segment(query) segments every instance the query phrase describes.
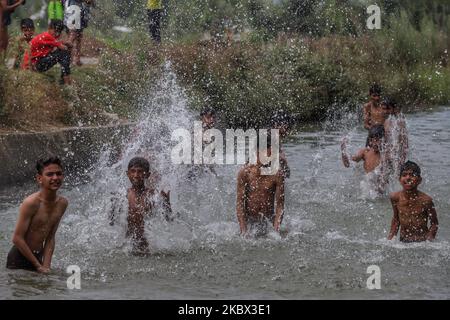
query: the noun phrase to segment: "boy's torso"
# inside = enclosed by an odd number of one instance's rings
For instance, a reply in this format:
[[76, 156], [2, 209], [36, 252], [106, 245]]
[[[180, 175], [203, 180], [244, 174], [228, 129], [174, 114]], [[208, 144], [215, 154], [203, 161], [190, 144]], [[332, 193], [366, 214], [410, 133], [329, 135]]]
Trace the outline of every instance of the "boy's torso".
[[364, 153], [364, 168], [366, 173], [372, 172], [373, 171], [380, 165], [381, 159], [381, 155], [379, 152], [375, 152], [373, 149], [367, 148]]
[[247, 168], [246, 190], [245, 195], [246, 199], [245, 204], [246, 214], [250, 216], [258, 216], [263, 215], [267, 217], [272, 217], [274, 213], [274, 205], [277, 176], [275, 175], [261, 175], [260, 170], [255, 165]]
[[37, 209], [31, 220], [29, 227], [27, 231], [25, 240], [32, 251], [41, 251], [43, 247], [44, 242], [52, 229], [57, 224], [64, 212], [64, 207], [62, 202], [62, 198], [60, 197], [54, 202], [50, 204], [42, 201], [38, 199], [37, 195], [34, 195]]
[[400, 192], [397, 206], [399, 213], [400, 227], [401, 225], [400, 234], [400, 240], [422, 241], [426, 240], [426, 237], [429, 230], [428, 227], [428, 208], [430, 204], [431, 198], [423, 192], [419, 192], [417, 198], [413, 199], [407, 198], [403, 192]]

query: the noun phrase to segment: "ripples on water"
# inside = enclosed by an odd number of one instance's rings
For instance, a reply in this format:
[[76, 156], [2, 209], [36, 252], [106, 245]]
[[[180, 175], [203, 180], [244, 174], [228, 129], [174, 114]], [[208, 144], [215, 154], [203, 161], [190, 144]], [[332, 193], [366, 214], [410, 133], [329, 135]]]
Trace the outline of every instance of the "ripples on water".
[[[322, 129], [303, 129], [289, 139], [284, 146], [291, 170], [291, 178], [287, 181], [286, 210], [282, 236], [271, 232], [266, 239], [243, 239], [239, 237], [235, 213], [236, 166], [221, 166], [217, 167], [218, 178], [206, 173], [190, 182], [185, 179], [186, 167], [171, 167], [169, 159], [171, 130], [181, 127], [189, 128], [195, 118], [187, 109], [185, 96], [169, 71], [167, 78], [162, 80], [160, 92], [146, 98], [147, 109], [152, 111], [135, 132], [119, 162], [111, 165], [106, 150], [89, 184], [74, 186], [62, 191], [70, 200], [70, 205], [58, 232], [56, 250], [53, 261], [54, 273], [47, 277], [23, 271], [0, 270], [0, 298], [179, 298], [283, 299], [316, 298], [375, 298], [379, 299], [406, 298], [449, 298], [449, 210], [450, 110], [444, 107], [436, 111], [407, 115], [410, 130], [411, 158], [422, 166], [424, 181], [421, 189], [434, 198], [440, 222], [437, 241], [430, 243], [407, 244], [386, 240], [393, 211], [387, 198], [367, 200], [359, 186], [363, 175], [361, 166], [345, 169], [340, 160], [340, 141], [346, 134], [351, 141], [350, 150], [354, 151], [365, 144], [366, 134], [354, 114], [344, 113], [324, 124]], [[147, 222], [147, 233], [153, 254], [145, 259], [129, 255], [130, 245], [125, 238], [125, 211], [115, 226], [109, 226], [107, 216], [111, 206], [112, 193], [124, 195], [128, 184], [125, 172], [128, 161], [135, 155], [143, 155], [152, 159], [152, 166], [163, 173], [159, 186], [172, 191], [172, 207], [179, 217], [171, 224], [158, 215]], [[35, 187], [29, 186], [0, 191], [1, 235], [1, 261], [5, 262], [20, 200]], [[82, 290], [67, 290], [65, 268], [73, 264], [80, 266], [82, 273]], [[366, 290], [367, 267], [373, 263], [381, 267], [382, 290]], [[399, 185], [392, 184], [391, 189], [395, 190]]]

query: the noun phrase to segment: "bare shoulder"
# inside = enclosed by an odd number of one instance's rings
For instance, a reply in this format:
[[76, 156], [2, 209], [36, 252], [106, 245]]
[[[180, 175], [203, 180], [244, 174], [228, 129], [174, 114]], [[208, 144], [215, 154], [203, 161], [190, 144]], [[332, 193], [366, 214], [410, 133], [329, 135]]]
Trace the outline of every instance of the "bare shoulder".
[[433, 201], [432, 197], [423, 192], [420, 191], [419, 196], [422, 201], [426, 204], [432, 204], [433, 202]]
[[392, 192], [389, 196], [392, 201], [398, 202], [400, 199], [401, 192]]
[[363, 110], [366, 111], [370, 111], [371, 103], [369, 102], [365, 103], [363, 106]]
[[238, 178], [241, 179], [245, 179], [251, 171], [251, 167], [248, 165], [246, 165], [240, 169], [238, 174]]
[[36, 211], [39, 207], [40, 203], [39, 193], [37, 192], [30, 195], [23, 200], [22, 205], [24, 208], [31, 209], [36, 209]]
[[59, 199], [60, 203], [65, 207], [63, 208], [67, 208], [67, 207], [69, 203], [68, 199], [62, 196], [60, 196]]

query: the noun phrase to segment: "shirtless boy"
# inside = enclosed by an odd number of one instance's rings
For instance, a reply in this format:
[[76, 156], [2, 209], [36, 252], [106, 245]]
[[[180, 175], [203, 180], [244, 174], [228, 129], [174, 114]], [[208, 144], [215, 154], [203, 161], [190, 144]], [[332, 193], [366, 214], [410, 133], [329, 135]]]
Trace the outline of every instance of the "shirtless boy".
[[381, 89], [377, 84], [371, 86], [369, 90], [370, 101], [364, 105], [363, 109], [364, 121], [364, 128], [368, 130], [373, 127], [377, 125], [383, 125], [386, 118], [385, 112], [383, 110], [380, 106], [379, 102], [380, 102]]
[[[392, 240], [397, 234], [400, 227], [400, 241], [405, 242], [412, 242], [431, 241], [435, 239], [438, 228], [438, 223], [437, 214], [431, 197], [417, 189], [422, 180], [420, 167], [415, 162], [407, 161], [401, 168], [399, 181], [404, 190], [390, 194], [393, 210], [393, 216], [390, 233], [387, 240]], [[427, 225], [430, 221], [430, 227]]]
[[[133, 244], [133, 249], [132, 253], [136, 255], [145, 255], [149, 253], [148, 242], [145, 236], [145, 218], [154, 214], [155, 210], [155, 198], [157, 191], [154, 185], [146, 186], [145, 181], [151, 178], [150, 165], [146, 159], [139, 157], [132, 158], [128, 165], [127, 175], [132, 185], [127, 192], [128, 205], [127, 226], [127, 231], [126, 236], [131, 237]], [[167, 221], [171, 220], [170, 190], [167, 192], [161, 191], [163, 210]], [[115, 219], [113, 214], [110, 219]]]
[[21, 205], [17, 222], [12, 241], [14, 245], [10, 251], [7, 258], [7, 268], [12, 269], [23, 269], [47, 274], [50, 270], [52, 257], [55, 247], [55, 235], [62, 217], [68, 205], [68, 201], [63, 197], [57, 195], [57, 191], [61, 187], [63, 180], [63, 171], [60, 159], [53, 157], [46, 160], [39, 160], [36, 165], [37, 171], [37, 175], [36, 179], [40, 186], [40, 190], [26, 198]]
[[[370, 129], [365, 148], [359, 150], [355, 155], [351, 157], [351, 161], [358, 162], [363, 161], [366, 174], [372, 173], [375, 174], [372, 182], [374, 186], [380, 194], [384, 193], [384, 188], [387, 182], [387, 181], [382, 164], [382, 158], [381, 153], [384, 135], [384, 127], [380, 125]], [[350, 167], [350, 160], [346, 150], [346, 140], [344, 140], [341, 145], [342, 156], [342, 160], [345, 167]]]
[[271, 155], [270, 137], [268, 137], [267, 149], [263, 146], [258, 147], [257, 164], [247, 164], [239, 172], [237, 182], [237, 216], [240, 227], [240, 231], [241, 235], [246, 235], [249, 230], [255, 231], [255, 236], [260, 236], [266, 234], [268, 221], [272, 224], [274, 229], [279, 233], [284, 211], [284, 178], [280, 171], [273, 175], [261, 175], [261, 169], [263, 165], [260, 160], [261, 154], [267, 152], [267, 157]]

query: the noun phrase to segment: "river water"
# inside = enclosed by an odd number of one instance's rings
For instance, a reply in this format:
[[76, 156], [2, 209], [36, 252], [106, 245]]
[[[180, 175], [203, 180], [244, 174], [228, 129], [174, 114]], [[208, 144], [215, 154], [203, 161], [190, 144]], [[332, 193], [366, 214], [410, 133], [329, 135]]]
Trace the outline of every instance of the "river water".
[[[340, 141], [345, 136], [349, 137], [351, 152], [365, 144], [366, 133], [354, 115], [344, 113], [317, 127], [304, 127], [283, 144], [291, 170], [291, 177], [286, 184], [286, 211], [283, 223], [283, 237], [271, 232], [266, 238], [246, 239], [239, 237], [235, 211], [235, 199], [237, 166], [217, 166], [217, 176], [206, 173], [191, 182], [184, 179], [185, 167], [171, 168], [167, 161], [155, 154], [167, 154], [167, 131], [187, 124], [194, 118], [187, 110], [185, 97], [171, 80], [163, 85], [165, 94], [148, 98], [149, 106], [155, 110], [155, 103], [172, 107], [172, 111], [157, 112], [144, 120], [122, 155], [123, 160], [111, 165], [105, 158], [99, 161], [98, 169], [91, 174], [89, 183], [77, 185], [67, 184], [61, 192], [69, 199], [70, 205], [58, 231], [52, 274], [43, 276], [32, 272], [7, 270], [4, 266], [21, 198], [37, 189], [34, 185], [0, 189], [0, 299], [301, 299], [450, 299], [450, 169], [450, 108], [444, 107], [406, 115], [412, 148], [410, 159], [420, 163], [423, 173], [422, 190], [434, 198], [440, 224], [436, 242], [407, 244], [386, 240], [393, 211], [387, 197], [371, 198], [361, 186], [362, 167], [358, 165], [345, 169], [340, 161]], [[141, 154], [151, 135], [159, 135], [160, 141], [152, 146], [156, 166], [163, 174], [161, 184], [172, 191], [172, 206], [179, 216], [172, 224], [158, 216], [148, 221], [146, 230], [152, 252], [150, 257], [135, 257], [130, 254], [130, 246], [125, 237], [125, 214], [120, 215], [118, 224], [110, 226], [107, 218], [111, 203], [111, 192], [123, 194], [127, 184], [124, 172], [127, 161], [135, 154]], [[78, 265], [81, 271], [81, 290], [68, 290], [66, 268], [70, 265]], [[369, 275], [366, 268], [376, 264], [381, 270], [381, 289], [369, 290], [366, 284]], [[399, 188], [395, 181], [390, 186], [391, 191]]]

